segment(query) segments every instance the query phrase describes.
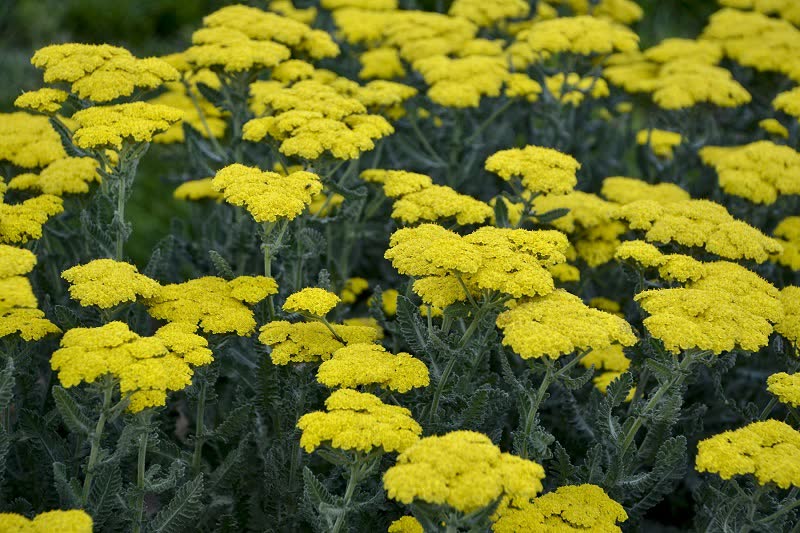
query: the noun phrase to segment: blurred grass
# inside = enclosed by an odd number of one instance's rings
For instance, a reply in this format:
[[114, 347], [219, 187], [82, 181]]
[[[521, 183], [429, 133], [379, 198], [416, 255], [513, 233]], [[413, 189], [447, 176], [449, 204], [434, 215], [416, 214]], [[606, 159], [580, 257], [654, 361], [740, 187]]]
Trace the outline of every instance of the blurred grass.
[[[0, 85], [0, 112], [13, 111], [13, 101], [21, 92], [41, 86], [41, 75], [28, 62], [36, 49], [51, 43], [69, 42], [108, 43], [123, 46], [140, 56], [158, 55], [180, 50], [190, 41], [191, 32], [199, 26], [203, 16], [226, 4], [238, 2], [225, 0], [0, 0], [0, 79], [11, 80]], [[154, 245], [168, 233], [171, 219], [186, 212], [186, 207], [174, 201], [163, 177], [174, 163], [149, 156], [142, 164], [128, 212], [134, 231], [127, 250], [136, 263], [141, 265], [146, 262]], [[643, 48], [669, 36], [695, 37], [704, 26], [708, 16], [717, 8], [715, 0], [639, 0], [646, 13], [638, 28]], [[266, 2], [248, 2], [263, 7]]]

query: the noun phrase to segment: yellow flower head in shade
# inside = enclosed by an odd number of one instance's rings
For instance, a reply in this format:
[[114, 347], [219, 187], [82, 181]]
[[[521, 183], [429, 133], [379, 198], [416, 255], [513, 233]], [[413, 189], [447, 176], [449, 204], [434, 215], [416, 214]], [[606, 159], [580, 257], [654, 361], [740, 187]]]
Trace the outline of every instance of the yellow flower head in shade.
[[63, 212], [63, 203], [60, 197], [44, 194], [29, 199], [19, 204], [5, 204], [0, 197], [0, 243], [25, 243], [32, 239], [39, 239], [42, 235], [42, 226], [53, 216]]
[[197, 201], [208, 199], [220, 202], [224, 199], [224, 195], [220, 192], [214, 189], [213, 184], [213, 178], [203, 178], [205, 179], [191, 180], [183, 183], [176, 188], [173, 192], [173, 196], [177, 199]]
[[423, 428], [412, 418], [410, 410], [402, 407], [384, 404], [377, 396], [348, 389], [340, 389], [332, 393], [325, 402], [326, 411], [316, 411], [302, 416], [298, 421], [297, 426], [302, 432], [300, 446], [310, 453], [325, 443], [332, 448], [367, 453], [379, 448], [386, 452], [401, 452], [418, 441]]
[[719, 5], [731, 7], [738, 9], [751, 9], [767, 15], [775, 15], [783, 19], [796, 25], [800, 25], [800, 6], [791, 0], [720, 0]]
[[512, 178], [519, 178], [526, 189], [534, 193], [565, 194], [573, 190], [577, 183], [576, 172], [581, 166], [573, 157], [553, 149], [534, 146], [527, 146], [523, 148], [517, 148], [499, 151], [487, 158], [485, 168], [507, 181]]
[[181, 119], [183, 115], [181, 111], [173, 107], [142, 102], [130, 103], [86, 108], [75, 113], [72, 118], [77, 122], [78, 127], [74, 133], [73, 139], [76, 145], [85, 149], [113, 148], [118, 150], [122, 147], [123, 141], [143, 143], [152, 141], [155, 135], [166, 130]]
[[653, 82], [651, 91], [654, 102], [661, 108], [671, 110], [687, 108], [697, 104], [706, 102], [721, 107], [736, 107], [750, 102], [752, 98], [748, 91], [736, 81], [728, 70], [720, 67], [689, 62], [673, 62], [661, 67], [658, 78]]
[[536, 102], [543, 90], [540, 84], [525, 73], [517, 73], [515, 72], [508, 75], [505, 81], [506, 84], [505, 95], [510, 98], [524, 98], [529, 102]]
[[787, 286], [781, 290], [779, 298], [783, 309], [783, 317], [775, 324], [775, 331], [779, 333], [796, 347], [800, 346], [800, 287], [794, 286]]
[[773, 483], [786, 490], [791, 486], [800, 487], [800, 467], [796, 459], [800, 451], [800, 432], [783, 422], [776, 420], [767, 420], [752, 423], [740, 429], [724, 432], [699, 442], [696, 463], [697, 471], [717, 474], [724, 479], [729, 479], [736, 475], [754, 475], [759, 484]]
[[179, 78], [179, 72], [168, 63], [158, 58], [138, 59], [125, 49], [105, 44], [97, 45], [68, 43], [47, 46], [37, 51], [31, 59], [32, 65], [44, 70], [44, 82], [49, 83], [65, 82], [71, 84], [71, 90], [81, 98], [103, 103], [124, 96], [130, 96], [137, 88], [146, 89], [155, 89], [167, 81], [173, 81]]
[[221, 278], [208, 276], [181, 283], [162, 286], [154, 296], [145, 301], [149, 314], [155, 318], [176, 322], [186, 322], [197, 325], [206, 333], [235, 333], [242, 336], [250, 335], [255, 328], [256, 323], [250, 306], [277, 292], [277, 285], [272, 278], [261, 276], [241, 276], [228, 281]]
[[96, 305], [102, 308], [110, 308], [124, 302], [131, 302], [136, 301], [138, 297], [151, 298], [159, 292], [160, 286], [157, 282], [144, 275], [140, 274], [134, 265], [124, 262], [107, 259], [97, 259], [85, 264], [76, 266], [62, 272], [61, 277], [70, 283], [69, 291], [72, 298], [80, 302], [82, 306]]
[[599, 77], [588, 76], [582, 77], [576, 73], [573, 72], [569, 73], [559, 73], [545, 78], [545, 84], [550, 94], [559, 102], [566, 105], [578, 106], [583, 102], [584, 98], [588, 96], [592, 98], [601, 98], [609, 96], [609, 89], [606, 81]]
[[580, 350], [605, 350], [615, 344], [630, 346], [636, 343], [637, 339], [628, 323], [618, 316], [588, 307], [578, 297], [559, 289], [547, 295], [520, 302], [514, 307], [500, 314], [497, 319], [497, 325], [503, 332], [503, 345], [510, 347], [524, 359], [546, 357], [553, 359]]
[[432, 436], [421, 439], [398, 456], [396, 464], [388, 469], [383, 476], [383, 484], [390, 498], [408, 505], [416, 501], [437, 505], [446, 505], [460, 512], [468, 513], [484, 508], [504, 496], [514, 498], [531, 498], [542, 490], [541, 481], [544, 477], [544, 469], [538, 464], [501, 451], [486, 435], [471, 431], [454, 431], [441, 436]]
[[284, 16], [290, 19], [310, 25], [313, 23], [317, 15], [317, 7], [312, 7], [301, 9], [296, 8], [291, 0], [273, 0], [268, 3], [268, 9]]
[[555, 0], [550, 2], [552, 4], [564, 4], [568, 5], [572, 12], [579, 15], [586, 15], [590, 14], [598, 18], [609, 19], [624, 24], [629, 25], [634, 23], [641, 19], [644, 13], [642, 8], [633, 0]]
[[244, 207], [254, 218], [257, 222], [274, 222], [280, 218], [293, 219], [300, 215], [311, 202], [314, 195], [322, 191], [322, 183], [317, 175], [309, 172], [297, 171], [285, 176], [272, 172], [264, 172], [255, 167], [249, 167], [236, 163], [218, 171], [212, 182], [212, 187], [223, 194], [225, 201], [233, 205]]
[[317, 373], [317, 381], [329, 387], [354, 388], [365, 385], [377, 385], [383, 388], [403, 393], [415, 387], [426, 387], [429, 383], [428, 369], [423, 362], [404, 352], [394, 355], [378, 344], [354, 343], [335, 351], [331, 358], [321, 364]]
[[29, 519], [22, 515], [11, 513], [0, 513], [0, 530], [13, 533], [93, 533], [93, 522], [91, 516], [83, 510], [55, 510], [38, 514], [33, 519]]
[[509, 49], [514, 67], [521, 68], [546, 59], [555, 54], [568, 53], [579, 55], [608, 54], [617, 51], [625, 52], [638, 49], [638, 37], [632, 30], [607, 20], [590, 16], [578, 16], [539, 21], [519, 33]]
[[336, 120], [341, 120], [350, 115], [366, 113], [366, 107], [357, 99], [343, 95], [333, 87], [316, 80], [303, 80], [295, 83], [290, 87], [279, 85], [273, 81], [257, 82], [251, 85], [251, 107], [257, 115], [264, 115], [268, 110], [276, 114], [292, 110], [319, 113], [324, 117]]
[[625, 225], [614, 218], [619, 206], [602, 199], [595, 194], [576, 191], [562, 195], [554, 194], [534, 197], [533, 205], [536, 213], [543, 214], [559, 209], [568, 209], [565, 215], [553, 220], [548, 224], [560, 231], [571, 235], [571, 241], [578, 256], [591, 267], [599, 266], [613, 259], [615, 250], [620, 243], [619, 238], [626, 230]]
[[97, 171], [98, 165], [97, 161], [88, 157], [69, 157], [52, 162], [38, 174], [28, 173], [16, 175], [9, 183], [9, 188], [21, 190], [34, 190], [46, 194], [61, 196], [68, 194], [89, 193], [89, 184], [93, 182], [100, 182], [101, 178]]
[[433, 185], [432, 179], [427, 175], [401, 170], [368, 169], [361, 172], [360, 176], [364, 181], [382, 184], [385, 196], [392, 198], [397, 198], [426, 189]]
[[782, 403], [796, 407], [800, 406], [800, 374], [789, 374], [781, 372], [769, 376], [767, 380], [767, 390], [778, 398]]
[[720, 186], [726, 193], [745, 198], [755, 203], [766, 204], [773, 204], [780, 195], [800, 195], [800, 153], [787, 146], [778, 145], [769, 141], [758, 141], [747, 145], [731, 147], [705, 146], [699, 152], [703, 162], [715, 168], [719, 176]]
[[[587, 368], [594, 366], [596, 371], [593, 382], [596, 388], [605, 394], [610, 383], [616, 379], [628, 370], [631, 362], [624, 354], [623, 347], [617, 343], [605, 349], [597, 350], [592, 350], [585, 356], [581, 358], [580, 363]], [[631, 401], [635, 391], [631, 389], [625, 401]]]
[[37, 301], [29, 281], [23, 276], [31, 271], [36, 263], [36, 256], [30, 251], [6, 245], [0, 244], [0, 338], [17, 333], [26, 341], [37, 340], [51, 333], [57, 333], [61, 330], [44, 317], [44, 313], [37, 308]]
[[69, 96], [67, 92], [57, 89], [49, 88], [42, 88], [37, 90], [26, 92], [16, 98], [14, 105], [19, 108], [35, 111], [40, 113], [51, 114], [58, 112], [61, 108]]
[[369, 288], [369, 283], [366, 279], [358, 277], [349, 278], [345, 283], [340, 295], [341, 301], [346, 304], [352, 304], [356, 302], [359, 296]]
[[5, 114], [0, 114], [0, 161], [8, 161], [13, 164], [25, 168], [43, 167], [59, 159], [67, 157], [58, 134], [51, 125], [47, 117], [35, 115], [23, 112], [16, 112]]
[[725, 259], [750, 259], [760, 263], [766, 261], [770, 255], [780, 253], [782, 249], [779, 242], [766, 236], [757, 229], [731, 216], [724, 206], [708, 200], [690, 200], [660, 204], [651, 200], [640, 200], [621, 207], [618, 213], [619, 217], [628, 221], [631, 229], [645, 231], [645, 239], [650, 242], [663, 243], [675, 243], [690, 247], [700, 247]]
[[411, 516], [405, 516], [392, 522], [389, 526], [388, 533], [425, 533], [422, 526], [417, 519]]
[[627, 177], [609, 177], [603, 180], [601, 195], [612, 202], [624, 205], [641, 200], [648, 200], [660, 203], [667, 203], [692, 199], [688, 193], [678, 185], [667, 183], [650, 184], [639, 179]]
[[712, 41], [708, 41], [679, 38], [667, 38], [643, 52], [644, 58], [655, 63], [664, 64], [681, 60], [689, 60], [696, 63], [711, 65], [716, 65], [723, 58], [723, 47], [718, 43]]
[[413, 62], [414, 69], [421, 73], [424, 80], [429, 85], [428, 96], [433, 102], [446, 107], [464, 108], [478, 106], [483, 96], [494, 97], [499, 96], [508, 72], [508, 66], [502, 57], [475, 55], [459, 58], [451, 58], [444, 55], [435, 55]]
[[352, 114], [340, 120], [325, 117], [321, 112], [297, 110], [290, 110], [274, 116], [252, 119], [244, 125], [243, 138], [249, 141], [258, 142], [269, 136], [280, 142], [280, 151], [287, 156], [296, 156], [310, 160], [318, 159], [323, 153], [328, 152], [336, 159], [356, 159], [362, 152], [372, 150], [375, 146], [374, 141], [393, 133], [394, 129], [388, 121], [380, 115], [363, 114]]
[[641, 130], [637, 133], [636, 138], [637, 144], [644, 146], [649, 146], [652, 151], [658, 156], [668, 159], [672, 159], [673, 155], [673, 148], [681, 144], [682, 138], [680, 134], [675, 132], [657, 129], [650, 129], [648, 130]]
[[167, 391], [181, 390], [191, 384], [192, 366], [208, 365], [213, 359], [206, 340], [195, 333], [195, 326], [187, 323], [171, 323], [161, 328], [151, 337], [142, 337], [130, 330], [126, 324], [116, 320], [98, 328], [75, 328], [67, 331], [62, 338], [60, 348], [54, 352], [51, 361], [51, 368], [58, 372], [59, 380], [64, 387], [73, 387], [82, 382], [91, 383], [103, 375], [110, 374], [119, 381], [121, 395], [131, 395], [128, 409], [132, 412], [138, 412], [148, 407], [165, 405]]
[[773, 234], [780, 243], [783, 248], [782, 252], [774, 258], [778, 263], [796, 271], [800, 269], [800, 216], [790, 216], [782, 220], [774, 229]]
[[185, 141], [184, 124], [188, 124], [201, 135], [206, 138], [212, 137], [217, 138], [223, 137], [227, 128], [227, 123], [224, 116], [224, 112], [217, 108], [207, 100], [194, 88], [189, 89], [194, 93], [190, 96], [182, 83], [169, 83], [167, 91], [147, 101], [155, 105], [164, 105], [180, 110], [183, 114], [181, 121], [172, 125], [165, 131], [155, 136], [153, 142], [164, 144], [181, 143]]
[[525, 0], [456, 0], [452, 3], [448, 13], [452, 16], [465, 18], [481, 27], [489, 27], [507, 19], [527, 17], [530, 11], [530, 4]]
[[305, 288], [288, 296], [282, 308], [288, 312], [300, 313], [314, 316], [323, 317], [335, 307], [341, 300], [338, 295], [321, 288]]
[[359, 72], [359, 78], [364, 79], [370, 79], [375, 78], [387, 80], [404, 76], [406, 71], [397, 49], [392, 47], [381, 47], [368, 50], [364, 52], [358, 57], [362, 68]]
[[606, 533], [622, 532], [616, 523], [626, 521], [628, 516], [621, 504], [610, 498], [601, 487], [589, 484], [561, 486], [554, 491], [532, 499], [517, 499], [502, 503], [493, 517], [494, 522], [492, 528], [495, 533], [513, 533], [523, 531], [591, 531]]
[[787, 128], [776, 119], [769, 118], [760, 120], [758, 124], [760, 128], [768, 134], [777, 136], [785, 139], [789, 139], [789, 132]]
[[308, 322], [292, 323], [285, 321], [273, 321], [262, 326], [260, 330], [259, 341], [271, 347], [270, 357], [274, 365], [285, 365], [291, 362], [316, 362], [328, 360], [334, 352], [343, 347], [355, 343], [371, 343], [377, 340], [380, 332], [374, 326], [332, 324], [332, 328], [336, 332], [336, 338], [322, 322]]
[[773, 101], [772, 105], [776, 110], [781, 111], [795, 118], [800, 118], [800, 87], [795, 88], [778, 94]]
[[[340, 51], [338, 46], [329, 34], [323, 31], [313, 29], [306, 24], [274, 13], [266, 12], [256, 8], [242, 5], [234, 5], [224, 7], [203, 18], [204, 29], [223, 30], [227, 32], [238, 32], [248, 39], [258, 43], [279, 43], [297, 53], [306, 54], [314, 59], [319, 59], [337, 56]], [[205, 30], [200, 30], [193, 35], [193, 42], [198, 43], [197, 35]]]
[[493, 213], [491, 206], [467, 195], [461, 194], [446, 186], [432, 185], [417, 192], [410, 193], [403, 196], [394, 203], [392, 217], [406, 224], [412, 224], [422, 221], [433, 221], [453, 219], [460, 225], [479, 224], [491, 217]]
[[397, 309], [397, 301], [399, 296], [399, 292], [395, 289], [390, 288], [386, 290], [381, 293], [381, 306], [383, 311], [386, 316], [391, 317], [396, 315]]

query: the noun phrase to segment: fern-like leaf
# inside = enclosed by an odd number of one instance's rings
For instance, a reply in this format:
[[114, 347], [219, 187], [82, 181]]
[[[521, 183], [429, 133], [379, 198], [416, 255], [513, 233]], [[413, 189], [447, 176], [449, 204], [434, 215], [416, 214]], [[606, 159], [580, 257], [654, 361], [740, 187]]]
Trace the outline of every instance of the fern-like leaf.
[[151, 530], [156, 533], [178, 533], [194, 529], [193, 521], [201, 510], [204, 487], [203, 475], [199, 474], [194, 480], [187, 483], [177, 491], [175, 495], [168, 505], [157, 514], [153, 521]]
[[72, 432], [87, 436], [92, 432], [92, 424], [89, 418], [83, 412], [78, 404], [66, 390], [57, 385], [52, 388], [52, 394], [57, 408], [65, 424]]

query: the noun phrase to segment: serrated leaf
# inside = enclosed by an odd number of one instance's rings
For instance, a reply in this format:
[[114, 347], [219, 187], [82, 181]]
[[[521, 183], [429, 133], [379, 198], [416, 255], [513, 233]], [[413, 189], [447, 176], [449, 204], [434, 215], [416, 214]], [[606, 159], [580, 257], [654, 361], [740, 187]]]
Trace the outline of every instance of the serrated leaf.
[[636, 516], [642, 514], [659, 503], [664, 496], [672, 491], [675, 483], [682, 478], [687, 466], [687, 455], [686, 451], [687, 443], [685, 436], [676, 436], [663, 442], [658, 451], [653, 469], [650, 475], [651, 485], [645, 493], [641, 495], [630, 509], [629, 514]]
[[6, 410], [9, 406], [13, 397], [15, 381], [14, 374], [14, 361], [10, 357], [6, 359], [7, 362], [5, 368], [0, 373], [0, 411]]
[[66, 470], [66, 466], [60, 462], [54, 462], [52, 466], [53, 470], [54, 482], [56, 490], [59, 494], [62, 506], [68, 508], [75, 508], [80, 507], [81, 493], [80, 487], [74, 479], [69, 479]]
[[333, 496], [318, 479], [308, 467], [304, 467], [303, 473], [304, 497], [313, 505], [315, 509], [319, 510], [320, 505], [325, 504], [331, 506], [339, 506], [339, 499]]
[[495, 203], [494, 207], [495, 225], [501, 228], [509, 227], [508, 210], [505, 201], [503, 201], [502, 197], [495, 197]]
[[225, 420], [213, 431], [213, 436], [225, 442], [229, 442], [238, 436], [241, 432], [245, 430], [250, 422], [251, 408], [251, 404], [245, 404], [235, 409], [227, 414]]
[[231, 281], [235, 276], [234, 271], [228, 262], [215, 250], [209, 250], [208, 254], [218, 276]]
[[122, 480], [117, 463], [107, 463], [99, 467], [93, 481], [89, 496], [89, 506], [96, 530], [102, 530], [103, 525], [115, 511], [118, 506], [118, 495], [122, 490]]
[[211, 484], [212, 490], [217, 490], [221, 487], [229, 484], [237, 477], [241, 467], [246, 457], [246, 452], [249, 442], [249, 438], [242, 438], [238, 446], [229, 453], [222, 462], [214, 471], [211, 475]]
[[65, 389], [57, 385], [52, 388], [52, 394], [57, 408], [65, 424], [72, 432], [87, 436], [91, 434], [92, 430], [92, 423], [89, 418], [85, 415], [78, 404], [69, 394]]
[[69, 129], [60, 119], [54, 118], [50, 118], [49, 121], [54, 130], [58, 133], [65, 151], [69, 157], [86, 157], [90, 154], [77, 147], [72, 141], [72, 133]]
[[151, 530], [156, 533], [179, 533], [193, 529], [196, 525], [195, 520], [202, 507], [202, 498], [204, 490], [203, 474], [199, 474], [194, 480], [187, 483], [178, 490], [170, 503], [157, 514], [152, 522]]
[[589, 382], [594, 375], [594, 368], [588, 367], [579, 377], [570, 377], [565, 375], [559, 378], [559, 382], [570, 391], [579, 389]]
[[196, 89], [200, 92], [203, 97], [216, 107], [221, 109], [232, 110], [225, 108], [226, 100], [222, 91], [217, 90], [202, 82], [199, 82], [195, 84]]
[[409, 299], [402, 295], [397, 298], [397, 319], [400, 331], [404, 339], [411, 349], [416, 355], [420, 355], [428, 351], [429, 344], [427, 334], [423, 323], [419, 316], [419, 309]]

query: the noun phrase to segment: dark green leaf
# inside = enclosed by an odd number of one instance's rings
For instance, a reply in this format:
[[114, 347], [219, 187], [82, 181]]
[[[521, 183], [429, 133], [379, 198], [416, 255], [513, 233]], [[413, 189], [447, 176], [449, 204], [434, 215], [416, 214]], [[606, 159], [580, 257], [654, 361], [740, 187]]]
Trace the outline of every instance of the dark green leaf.
[[178, 490], [170, 503], [157, 514], [153, 520], [151, 530], [157, 533], [180, 533], [194, 529], [196, 525], [195, 520], [202, 508], [202, 499], [204, 488], [203, 475], [199, 474], [194, 480], [187, 483]]
[[60, 386], [57, 385], [52, 388], [52, 394], [57, 408], [66, 426], [73, 432], [86, 436], [90, 435], [92, 431], [92, 423], [89, 418], [85, 415], [80, 407], [67, 391]]

